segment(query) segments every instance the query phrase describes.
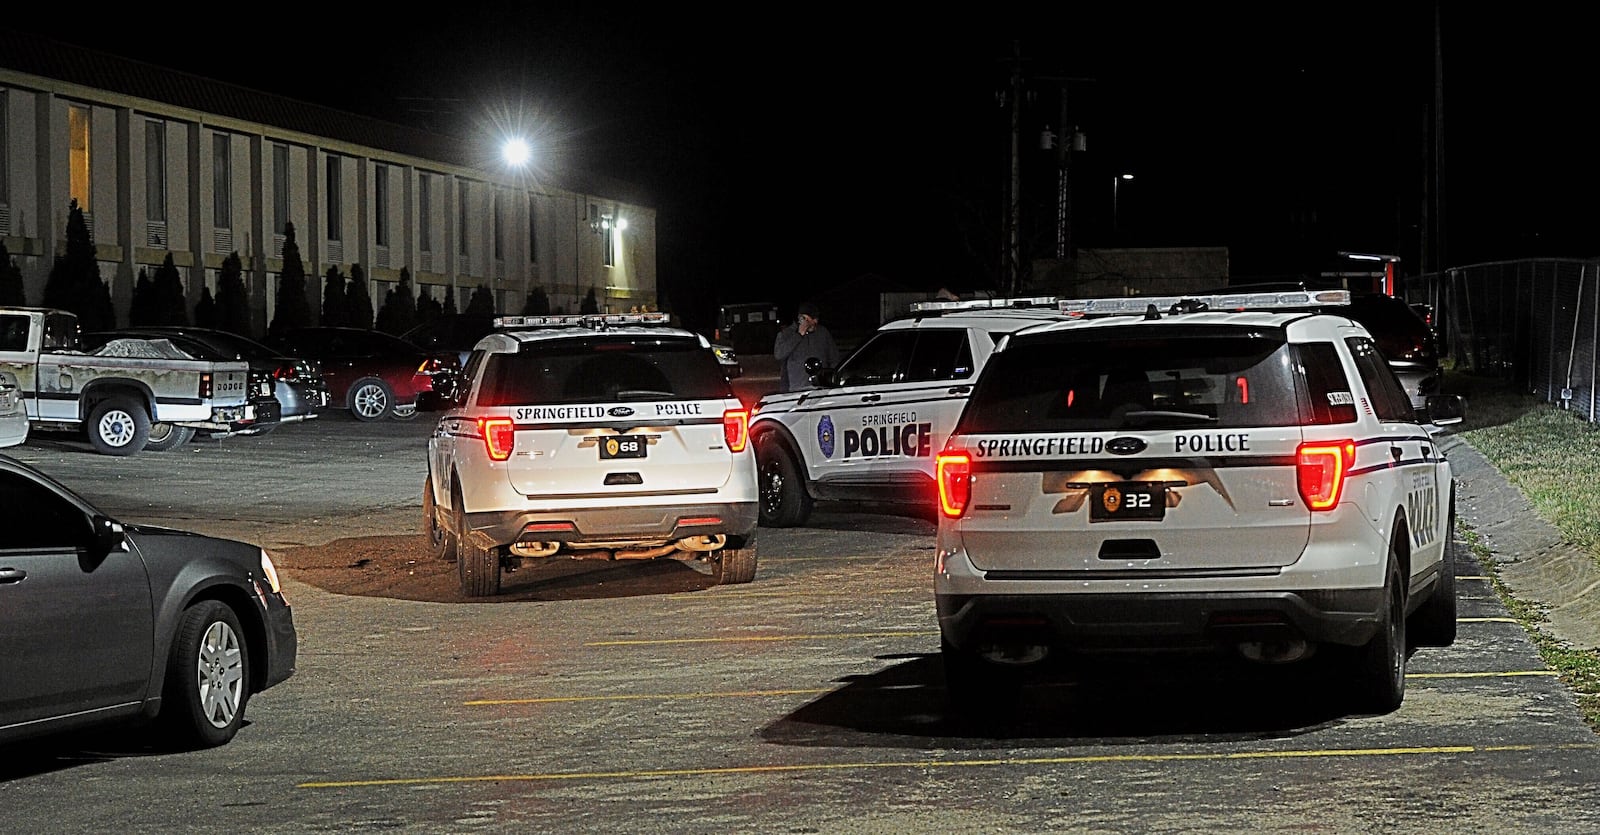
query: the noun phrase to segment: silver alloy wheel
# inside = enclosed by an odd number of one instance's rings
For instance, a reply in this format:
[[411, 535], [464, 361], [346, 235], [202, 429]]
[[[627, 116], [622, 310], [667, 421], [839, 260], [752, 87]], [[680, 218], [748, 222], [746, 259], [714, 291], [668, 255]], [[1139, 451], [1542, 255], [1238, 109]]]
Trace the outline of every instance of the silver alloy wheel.
[[230, 724], [239, 710], [243, 694], [244, 671], [243, 658], [238, 636], [228, 624], [219, 620], [210, 624], [202, 639], [197, 659], [198, 673], [199, 703], [208, 722], [219, 729]]
[[416, 404], [410, 404], [408, 405], [395, 405], [393, 412], [393, 416], [398, 419], [408, 419], [416, 416], [418, 408]]
[[97, 431], [100, 437], [109, 445], [115, 447], [124, 447], [132, 442], [136, 433], [135, 423], [132, 415], [121, 409], [110, 409], [102, 415], [97, 425]]
[[360, 386], [353, 395], [353, 407], [359, 416], [369, 419], [375, 419], [381, 417], [388, 411], [389, 405], [387, 392], [379, 385], [373, 383]]

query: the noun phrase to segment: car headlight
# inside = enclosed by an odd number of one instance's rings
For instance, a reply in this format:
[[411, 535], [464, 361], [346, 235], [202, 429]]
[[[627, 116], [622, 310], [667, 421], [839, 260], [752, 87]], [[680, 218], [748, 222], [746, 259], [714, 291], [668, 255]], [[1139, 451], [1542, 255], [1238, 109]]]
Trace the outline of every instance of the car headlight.
[[263, 576], [266, 580], [272, 593], [280, 593], [281, 589], [280, 580], [274, 564], [266, 551], [263, 548], [260, 552], [260, 565]]

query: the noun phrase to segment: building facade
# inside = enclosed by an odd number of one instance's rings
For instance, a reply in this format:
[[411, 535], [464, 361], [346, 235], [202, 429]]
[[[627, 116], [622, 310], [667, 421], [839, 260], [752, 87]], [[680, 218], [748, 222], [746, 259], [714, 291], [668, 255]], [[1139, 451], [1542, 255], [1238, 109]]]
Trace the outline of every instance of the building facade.
[[319, 311], [322, 277], [334, 267], [348, 279], [359, 264], [376, 307], [407, 269], [416, 291], [441, 302], [451, 293], [459, 310], [480, 285], [490, 290], [499, 313], [519, 314], [529, 293], [541, 289], [555, 311], [576, 312], [591, 291], [601, 311], [656, 308], [656, 212], [628, 186], [573, 174], [555, 177], [495, 164], [475, 164], [468, 143], [96, 53], [0, 32], [0, 238], [22, 271], [27, 300], [37, 305], [54, 259], [64, 249], [67, 215], [74, 200], [84, 212], [120, 323], [126, 323], [133, 285], [142, 269], [152, 274], [170, 254], [184, 276], [190, 311], [206, 286], [214, 292], [223, 259], [236, 252], [243, 265], [255, 334], [262, 335], [273, 316], [286, 230], [291, 223], [307, 277], [308, 305]]

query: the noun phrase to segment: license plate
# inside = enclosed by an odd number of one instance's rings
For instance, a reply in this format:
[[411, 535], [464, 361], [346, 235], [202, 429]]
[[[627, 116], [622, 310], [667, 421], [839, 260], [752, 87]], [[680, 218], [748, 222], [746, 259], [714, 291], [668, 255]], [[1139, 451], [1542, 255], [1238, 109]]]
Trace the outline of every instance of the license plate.
[[1091, 490], [1090, 501], [1090, 521], [1158, 521], [1163, 519], [1166, 506], [1166, 485], [1159, 483], [1131, 482], [1095, 484]]
[[642, 458], [647, 457], [648, 439], [644, 436], [634, 436], [622, 435], [602, 438], [599, 443], [600, 455], [600, 460]]

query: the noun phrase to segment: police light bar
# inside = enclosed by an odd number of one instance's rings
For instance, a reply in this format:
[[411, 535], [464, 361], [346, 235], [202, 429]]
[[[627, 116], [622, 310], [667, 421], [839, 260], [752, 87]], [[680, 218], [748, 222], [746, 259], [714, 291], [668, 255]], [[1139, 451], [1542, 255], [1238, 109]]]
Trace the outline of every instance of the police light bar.
[[580, 314], [495, 317], [494, 324], [497, 329], [523, 329], [547, 327], [576, 327], [601, 328], [619, 325], [670, 325], [670, 314], [663, 312], [648, 313], [610, 314]]
[[1167, 314], [1175, 310], [1248, 311], [1291, 310], [1350, 304], [1350, 290], [1318, 290], [1259, 293], [1213, 294], [1185, 296], [1117, 297], [1082, 299], [1060, 299], [1058, 309], [1063, 313], [1074, 316], [1144, 315], [1152, 306], [1160, 313]]
[[949, 300], [914, 302], [909, 305], [909, 310], [914, 313], [940, 313], [970, 310], [996, 309], [1050, 308], [1058, 305], [1058, 296], [1040, 296], [1038, 297], [1017, 297], [965, 300]]

